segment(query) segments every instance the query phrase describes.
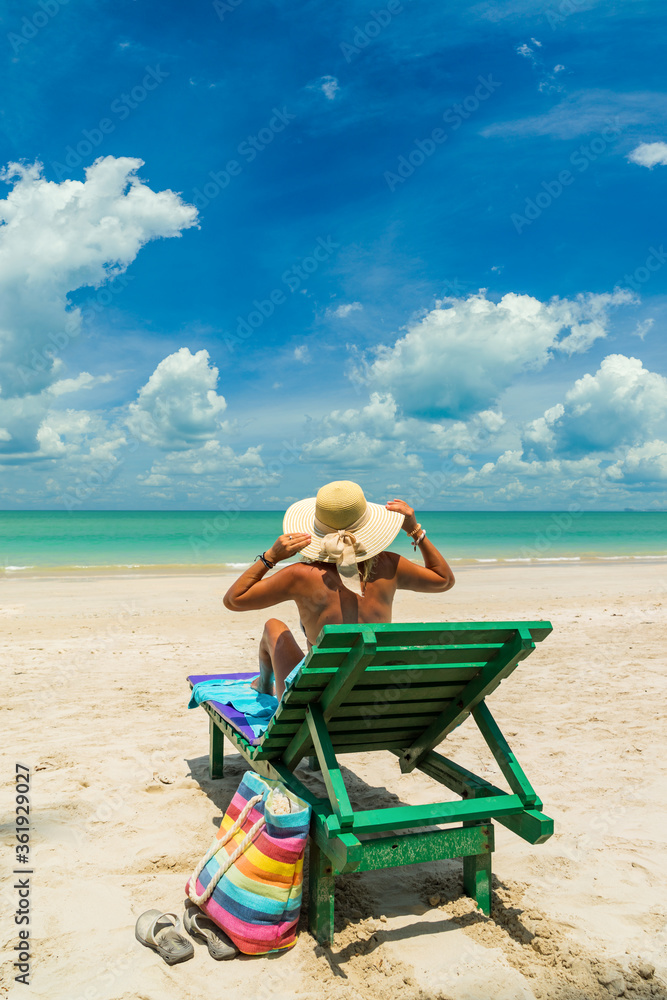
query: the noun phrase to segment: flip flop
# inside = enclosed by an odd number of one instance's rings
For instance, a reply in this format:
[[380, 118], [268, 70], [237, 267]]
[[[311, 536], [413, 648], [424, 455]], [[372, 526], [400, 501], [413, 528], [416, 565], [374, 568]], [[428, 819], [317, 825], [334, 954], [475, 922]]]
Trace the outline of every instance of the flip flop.
[[185, 930], [193, 937], [202, 940], [207, 944], [209, 953], [215, 960], [221, 960], [233, 958], [238, 954], [239, 950], [216, 924], [196, 907], [192, 906], [187, 908], [184, 913], [183, 922]]
[[186, 960], [194, 956], [194, 948], [191, 942], [180, 933], [180, 922], [176, 913], [161, 913], [157, 908], [143, 912], [137, 920], [135, 927], [135, 937], [140, 943], [157, 951], [167, 964], [172, 965]]

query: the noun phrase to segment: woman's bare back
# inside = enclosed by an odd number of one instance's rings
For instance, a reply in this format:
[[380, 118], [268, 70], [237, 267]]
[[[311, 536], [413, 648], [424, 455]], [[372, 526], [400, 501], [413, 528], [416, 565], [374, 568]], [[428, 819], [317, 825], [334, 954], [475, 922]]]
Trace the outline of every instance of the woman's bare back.
[[303, 583], [294, 596], [299, 612], [309, 647], [315, 642], [323, 626], [327, 624], [344, 624], [391, 622], [393, 599], [397, 588], [396, 573], [399, 555], [389, 552], [384, 552], [377, 556], [370, 579], [363, 586], [363, 596], [356, 594], [343, 583], [335, 565], [321, 562], [309, 564], [301, 564], [299, 570]]

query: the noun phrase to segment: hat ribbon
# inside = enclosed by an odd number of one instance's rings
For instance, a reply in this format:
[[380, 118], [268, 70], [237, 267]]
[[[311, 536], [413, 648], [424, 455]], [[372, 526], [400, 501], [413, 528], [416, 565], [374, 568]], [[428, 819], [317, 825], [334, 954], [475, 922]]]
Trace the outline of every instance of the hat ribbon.
[[343, 529], [331, 530], [331, 526], [327, 525], [315, 516], [314, 523], [317, 530], [323, 532], [324, 536], [321, 540], [320, 558], [336, 563], [342, 576], [351, 577], [358, 573], [356, 563], [366, 555], [366, 549], [353, 532], [360, 527], [369, 519], [370, 512], [367, 506], [362, 515], [347, 527]]
[[357, 562], [366, 555], [366, 550], [363, 545], [349, 529], [339, 529], [328, 533], [321, 540], [321, 545], [319, 557], [335, 563], [343, 576], [351, 577], [358, 573]]

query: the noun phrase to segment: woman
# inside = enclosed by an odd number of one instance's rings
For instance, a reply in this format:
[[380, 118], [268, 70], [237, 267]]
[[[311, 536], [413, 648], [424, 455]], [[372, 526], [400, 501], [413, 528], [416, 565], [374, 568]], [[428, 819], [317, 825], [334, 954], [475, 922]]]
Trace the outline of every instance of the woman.
[[[233, 611], [260, 610], [291, 599], [296, 603], [309, 650], [326, 624], [391, 622], [393, 597], [397, 589], [428, 593], [444, 592], [454, 586], [454, 574], [445, 559], [427, 538], [425, 530], [417, 522], [413, 509], [401, 499], [390, 500], [384, 507], [366, 501], [361, 487], [349, 481], [337, 481], [322, 487], [316, 496], [295, 503], [285, 513], [282, 535], [231, 585], [224, 598], [225, 607]], [[289, 627], [281, 620], [271, 617], [265, 624], [259, 647], [260, 676], [252, 684], [260, 692], [281, 698], [291, 674], [295, 674], [305, 658]], [[386, 549], [403, 527], [423, 556], [424, 567]], [[293, 563], [267, 578], [267, 571], [279, 562], [290, 558], [301, 552], [304, 562]]]

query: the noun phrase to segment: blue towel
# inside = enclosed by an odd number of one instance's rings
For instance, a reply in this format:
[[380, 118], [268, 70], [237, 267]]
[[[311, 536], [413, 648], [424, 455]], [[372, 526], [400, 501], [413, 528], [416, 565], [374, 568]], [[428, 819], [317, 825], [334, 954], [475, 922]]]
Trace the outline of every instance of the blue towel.
[[[273, 696], [256, 691], [249, 681], [236, 679], [232, 680], [215, 679], [199, 682], [193, 686], [188, 708], [194, 708], [204, 701], [214, 701], [224, 705], [230, 705], [245, 715], [247, 724], [252, 730], [255, 737], [261, 736], [265, 731], [279, 704], [279, 700]], [[285, 683], [285, 692], [288, 690], [305, 660], [305, 656], [293, 669], [287, 677]]]

